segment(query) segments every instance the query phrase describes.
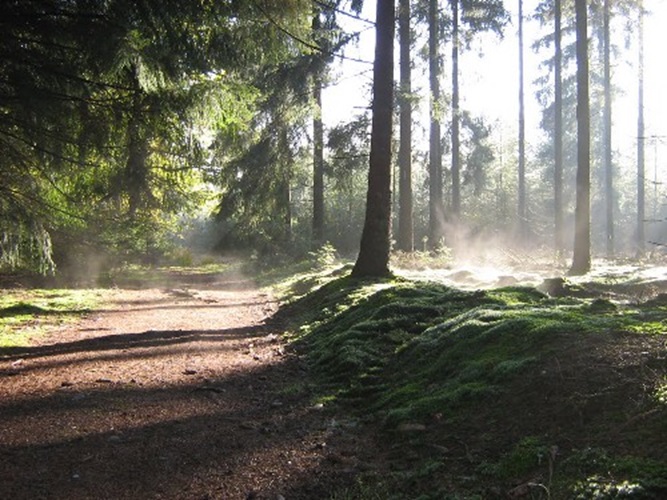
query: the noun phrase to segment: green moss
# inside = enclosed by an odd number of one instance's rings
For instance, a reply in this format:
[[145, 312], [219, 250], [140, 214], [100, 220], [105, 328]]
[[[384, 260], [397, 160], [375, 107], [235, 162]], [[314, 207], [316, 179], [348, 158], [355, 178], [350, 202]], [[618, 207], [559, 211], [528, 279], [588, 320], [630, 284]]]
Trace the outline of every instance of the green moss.
[[487, 292], [488, 296], [492, 299], [509, 306], [516, 305], [528, 305], [542, 303], [547, 299], [547, 295], [532, 287], [504, 287]]
[[608, 300], [599, 298], [594, 300], [590, 303], [588, 307], [589, 311], [595, 313], [615, 312], [619, 309], [615, 304]]
[[513, 287], [487, 292], [465, 292], [434, 283], [421, 283], [393, 280], [378, 282], [358, 281], [348, 277], [335, 279], [293, 304], [310, 326], [301, 330], [301, 347], [307, 352], [314, 370], [327, 380], [358, 389], [366, 383], [365, 375], [371, 371], [383, 370], [382, 394], [369, 399], [369, 405], [396, 420], [397, 414], [407, 419], [442, 411], [443, 406], [473, 401], [478, 397], [501, 392], [505, 381], [521, 375], [540, 362], [540, 352], [547, 356], [551, 345], [558, 344], [560, 336], [608, 330], [618, 319], [616, 306], [604, 300], [593, 301], [581, 299], [551, 299], [533, 288]]
[[667, 464], [642, 457], [631, 456], [615, 457], [604, 449], [587, 448], [583, 450], [573, 452], [563, 463], [559, 470], [559, 474], [565, 478], [565, 490], [569, 490], [571, 498], [586, 499], [608, 499], [621, 498], [644, 499], [664, 498], [667, 494]]
[[[530, 353], [536, 350], [536, 345], [549, 345], [549, 337], [565, 332], [586, 330], [591, 320], [584, 314], [585, 304], [539, 307], [551, 300], [534, 289], [517, 287], [488, 292], [465, 292], [434, 283], [418, 283], [399, 280], [364, 282], [347, 277], [333, 280], [288, 307], [290, 312], [309, 324], [299, 332], [301, 346], [307, 353], [312, 366], [326, 380], [357, 389], [367, 383], [366, 374], [375, 370], [384, 370], [383, 393], [369, 399], [375, 409], [384, 411], [389, 415], [407, 418], [440, 411], [444, 405], [457, 404], [497, 392], [503, 380], [518, 375], [539, 359]], [[439, 381], [437, 389], [430, 387], [428, 381]]]
[[659, 384], [655, 392], [655, 398], [660, 404], [667, 405], [667, 379], [663, 379]]
[[529, 436], [523, 438], [513, 446], [511, 450], [503, 455], [497, 463], [484, 463], [480, 465], [480, 472], [510, 482], [530, 476], [540, 469], [547, 469], [550, 461], [555, 461], [555, 449], [543, 443], [539, 437]]
[[663, 319], [658, 321], [648, 321], [634, 322], [634, 324], [629, 324], [627, 327], [628, 330], [633, 332], [654, 335], [664, 334], [667, 333], [667, 319]]
[[397, 416], [408, 419], [430, 414], [452, 411], [452, 406], [475, 401], [482, 397], [501, 392], [504, 381], [523, 374], [539, 361], [539, 352], [548, 352], [548, 346], [557, 342], [561, 334], [579, 331], [586, 327], [579, 313], [568, 310], [546, 310], [531, 308], [520, 311], [480, 306], [461, 313], [427, 329], [407, 343], [387, 364], [387, 376], [391, 381], [390, 390], [381, 396], [378, 408], [385, 408], [391, 417], [391, 422], [395, 423]]
[[[615, 342], [631, 332], [664, 333], [667, 322], [667, 309], [648, 304], [620, 305], [607, 300], [572, 296], [551, 298], [532, 288], [513, 287], [485, 292], [460, 291], [437, 283], [412, 282], [398, 279], [375, 282], [333, 277], [316, 290], [289, 304], [284, 311], [299, 327], [296, 345], [306, 356], [324, 394], [336, 394], [337, 403], [353, 402], [349, 409], [382, 422], [402, 446], [413, 447], [418, 440], [395, 432], [402, 423], [422, 423], [429, 439], [457, 439], [461, 428], [479, 424], [479, 419], [489, 417], [489, 424], [511, 426], [512, 418], [524, 411], [528, 415], [518, 421], [546, 430], [543, 437], [521, 436], [521, 429], [512, 429], [514, 445], [489, 452], [482, 462], [465, 466], [480, 466], [489, 482], [509, 491], [514, 480], [526, 480], [534, 470], [544, 479], [537, 494], [552, 493], [552, 498], [571, 498], [604, 476], [604, 470], [614, 470], [612, 491], [625, 494], [631, 485], [640, 484], [644, 491], [661, 491], [662, 471], [648, 473], [645, 461], [642, 474], [620, 466], [618, 459], [597, 463], [588, 457], [590, 467], [579, 470], [560, 456], [555, 457], [552, 445], [564, 445], [546, 434], [561, 435], [571, 432], [562, 428], [571, 424], [579, 430], [585, 429], [586, 439], [602, 435], [610, 428], [617, 429], [633, 415], [647, 410], [624, 406], [625, 396], [611, 397], [619, 367], [594, 360], [597, 347], [613, 352]], [[473, 479], [460, 479], [461, 499], [484, 490]], [[660, 408], [664, 399], [664, 384], [660, 383], [643, 399]], [[603, 428], [587, 428], [591, 412]], [[431, 457], [426, 453], [413, 466], [423, 466]], [[499, 427], [491, 427], [479, 433], [499, 433]], [[441, 470], [429, 470], [428, 476], [440, 475]], [[551, 415], [557, 415], [558, 425], [552, 423]], [[524, 391], [529, 391], [527, 402], [523, 402]], [[633, 439], [643, 439], [637, 430]], [[449, 477], [445, 491], [451, 492]], [[494, 435], [495, 444], [502, 438]]]

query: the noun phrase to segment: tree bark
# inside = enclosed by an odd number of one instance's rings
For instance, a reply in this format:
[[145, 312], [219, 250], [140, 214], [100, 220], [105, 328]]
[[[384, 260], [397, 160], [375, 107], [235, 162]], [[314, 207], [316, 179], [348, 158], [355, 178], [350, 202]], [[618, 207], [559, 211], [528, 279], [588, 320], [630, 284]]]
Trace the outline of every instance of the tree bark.
[[123, 185], [128, 197], [128, 215], [133, 218], [142, 205], [142, 199], [148, 192], [148, 141], [146, 128], [141, 118], [145, 112], [142, 94], [136, 89], [132, 101], [131, 114], [129, 118], [128, 131], [127, 157], [124, 174]]
[[460, 179], [460, 102], [459, 75], [459, 0], [452, 0], [452, 28], [453, 32], [452, 49], [452, 131], [451, 139], [452, 143], [452, 216], [455, 226], [458, 224], [461, 210]]
[[590, 116], [587, 19], [587, 0], [575, 0], [576, 18], [576, 47], [577, 69], [577, 159], [575, 225], [573, 262], [570, 271], [570, 275], [582, 275], [590, 271], [591, 262], [590, 249]]
[[314, 78], [314, 82], [313, 94], [315, 105], [315, 114], [313, 118], [313, 218], [312, 222], [313, 236], [313, 242], [316, 247], [323, 243], [324, 231], [324, 174], [323, 141], [322, 104], [321, 93], [322, 95], [322, 80], [320, 74], [316, 74]]
[[430, 126], [429, 149], [429, 248], [433, 250], [437, 248], [443, 237], [444, 215], [441, 142], [441, 110], [440, 73], [440, 59], [438, 47], [440, 42], [438, 34], [439, 17], [438, 0], [429, 0], [429, 75], [430, 97]]
[[352, 276], [380, 277], [390, 275], [389, 264], [391, 216], [391, 151], [393, 96], [394, 42], [394, 0], [377, 0], [376, 29], [376, 41], [374, 67], [371, 144], [366, 213], [359, 254], [352, 272]]
[[411, 253], [414, 249], [412, 174], [412, 112], [411, 89], [411, 32], [410, 21], [411, 15], [410, 0], [399, 0], [399, 33], [400, 55], [400, 87], [401, 91], [400, 108], [400, 138], [399, 161], [399, 228], [397, 241], [399, 249]]
[[564, 226], [563, 221], [563, 109], [562, 86], [562, 30], [561, 26], [562, 14], [562, 5], [561, 0], [555, 0], [555, 79], [554, 86], [555, 90], [554, 145], [554, 224], [555, 248], [557, 256], [561, 257], [565, 246]]
[[606, 233], [606, 249], [607, 257], [611, 258], [614, 254], [614, 202], [612, 150], [612, 106], [611, 83], [611, 69], [610, 54], [611, 50], [610, 41], [610, 7], [611, 0], [604, 0], [603, 25], [603, 40], [604, 92], [604, 108], [603, 112], [604, 126], [604, 155], [605, 189]]
[[281, 151], [287, 152], [283, 158], [285, 164], [282, 171], [282, 178], [279, 187], [279, 210], [282, 211], [283, 221], [283, 228], [281, 236], [284, 242], [291, 242], [293, 233], [292, 199], [291, 194], [291, 166], [292, 160], [289, 156], [289, 148], [288, 130], [287, 125], [282, 123], [280, 133]]
[[522, 244], [526, 242], [528, 232], [527, 227], [526, 189], [525, 174], [525, 165], [526, 161], [525, 154], [525, 101], [524, 78], [524, 56], [523, 17], [523, 0], [519, 0], [518, 27], [519, 49], [519, 133], [518, 147], [519, 149], [518, 170], [518, 207], [519, 229], [519, 239]]
[[637, 145], [637, 219], [636, 242], [638, 258], [645, 253], [645, 132], [644, 109], [644, 13], [643, 2], [640, 0], [639, 5], [639, 14], [638, 33], [639, 43], [638, 66], [638, 100]]

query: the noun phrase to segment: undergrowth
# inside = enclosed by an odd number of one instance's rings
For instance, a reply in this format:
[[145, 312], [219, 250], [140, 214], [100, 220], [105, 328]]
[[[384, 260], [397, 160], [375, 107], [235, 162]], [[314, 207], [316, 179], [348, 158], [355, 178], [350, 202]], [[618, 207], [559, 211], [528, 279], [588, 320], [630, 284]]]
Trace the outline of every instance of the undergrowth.
[[[667, 320], [667, 308], [653, 304], [618, 305], [602, 298], [550, 297], [530, 287], [510, 287], [487, 291], [462, 291], [437, 283], [389, 279], [382, 281], [355, 280], [339, 270], [294, 281], [284, 291], [290, 300], [279, 313], [291, 322], [294, 346], [304, 354], [327, 402], [337, 401], [365, 421], [381, 427], [393, 443], [397, 470], [390, 474], [396, 482], [396, 498], [503, 498], [509, 494], [527, 498], [658, 498], [667, 492], [667, 472], [655, 464], [667, 458], [667, 409], [663, 403], [666, 372], [662, 324]], [[583, 468], [574, 464], [592, 446], [609, 459]]]

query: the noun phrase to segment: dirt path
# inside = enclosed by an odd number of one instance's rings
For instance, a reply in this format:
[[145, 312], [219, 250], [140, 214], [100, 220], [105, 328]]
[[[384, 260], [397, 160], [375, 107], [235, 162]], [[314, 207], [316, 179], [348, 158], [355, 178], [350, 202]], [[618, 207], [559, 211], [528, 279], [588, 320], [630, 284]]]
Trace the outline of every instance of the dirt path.
[[306, 377], [298, 359], [285, 353], [278, 328], [265, 321], [277, 307], [272, 297], [251, 287], [232, 289], [221, 282], [155, 289], [109, 291], [104, 309], [52, 334], [33, 346], [0, 355], [0, 498], [27, 499], [180, 498], [184, 499], [327, 498], [334, 487], [351, 479], [364, 463], [357, 431], [351, 434], [336, 416], [312, 403], [304, 390]]

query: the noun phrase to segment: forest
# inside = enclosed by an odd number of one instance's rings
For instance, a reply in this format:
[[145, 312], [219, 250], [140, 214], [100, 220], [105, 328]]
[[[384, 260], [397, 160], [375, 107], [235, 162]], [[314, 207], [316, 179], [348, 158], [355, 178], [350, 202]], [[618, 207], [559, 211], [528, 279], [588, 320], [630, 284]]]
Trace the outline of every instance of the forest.
[[[5, 269], [24, 269], [43, 273], [68, 272], [95, 257], [95, 269], [139, 260], [158, 264], [188, 253], [239, 251], [270, 261], [303, 257], [326, 244], [348, 258], [357, 253], [365, 218], [372, 109], [368, 75], [372, 70], [372, 53], [353, 51], [359, 37], [373, 28], [360, 1], [344, 4], [293, 1], [277, 8], [275, 2], [168, 3], [160, 8], [139, 2], [39, 2], [9, 2], [3, 8], [2, 169], [0, 265]], [[390, 248], [398, 252], [421, 252], [471, 256], [471, 248], [490, 247], [511, 253], [538, 253], [561, 265], [573, 252], [576, 210], [589, 228], [581, 245], [598, 257], [625, 258], [662, 253], [664, 208], [659, 156], [663, 148], [657, 101], [644, 102], [644, 52], [643, 25], [652, 12], [639, 1], [593, 2], [588, 6], [586, 46], [578, 48], [574, 3], [520, 3], [521, 15], [499, 1], [463, 2], [456, 11], [432, 1], [400, 6], [396, 32], [396, 79], [386, 120], [394, 124], [389, 162]], [[493, 86], [466, 98], [466, 73], [483, 71], [485, 46], [515, 39], [516, 79], [517, 95], [496, 95], [494, 100], [516, 102], [516, 115], [499, 123], [465, 105], [493, 91]], [[348, 62], [368, 77], [335, 101], [326, 97], [330, 89], [342, 84], [337, 69]], [[363, 103], [338, 120], [322, 120], [354, 97]], [[589, 123], [578, 128], [578, 111], [586, 106]], [[388, 67], [382, 81], [394, 81], [393, 71]], [[540, 68], [525, 68], [525, 60], [536, 61]], [[615, 114], [615, 101], [625, 105]]]
[[0, 498], [396, 498], [664, 498], [667, 493], [667, 306], [665, 144], [664, 74], [660, 68], [667, 9], [660, 0], [162, 0], [7, 0], [0, 5], [0, 423]]

